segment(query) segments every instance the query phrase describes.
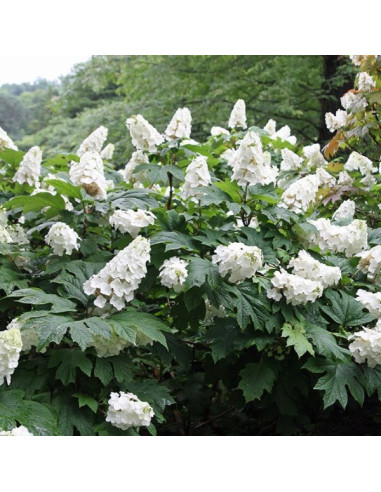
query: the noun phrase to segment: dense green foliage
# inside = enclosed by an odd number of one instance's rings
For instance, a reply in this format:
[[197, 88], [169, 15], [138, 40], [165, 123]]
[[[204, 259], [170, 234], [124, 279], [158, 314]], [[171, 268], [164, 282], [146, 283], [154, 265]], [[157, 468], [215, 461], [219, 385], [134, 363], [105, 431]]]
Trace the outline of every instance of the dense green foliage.
[[[95, 57], [65, 81], [54, 104], [57, 112], [35, 135], [22, 137], [22, 146], [40, 144], [49, 148], [42, 163], [39, 193], [32, 194], [34, 187], [12, 181], [25, 153], [4, 148], [0, 154], [3, 178], [0, 190], [0, 202], [7, 213], [7, 229], [21, 223], [29, 242], [2, 242], [0, 252], [1, 331], [17, 318], [23, 331], [32, 331], [38, 339], [29, 352], [23, 353], [9, 385], [0, 385], [0, 428], [9, 429], [20, 423], [37, 435], [96, 435], [293, 434], [319, 433], [319, 424], [332, 413], [376, 403], [381, 399], [381, 365], [357, 364], [348, 348], [350, 337], [364, 326], [373, 328], [377, 319], [355, 297], [359, 289], [377, 293], [380, 287], [359, 267], [359, 256], [319, 249], [311, 240], [317, 229], [308, 221], [332, 217], [339, 204], [350, 198], [356, 202], [355, 219], [366, 221], [368, 248], [381, 244], [378, 196], [381, 181], [378, 170], [373, 171], [374, 182], [364, 184], [359, 170], [350, 171], [351, 185], [341, 185], [336, 181], [353, 148], [375, 161], [380, 143], [380, 130], [373, 123], [378, 116], [379, 66], [373, 58], [366, 68], [377, 81], [377, 87], [363, 93], [369, 105], [360, 111], [326, 148], [326, 170], [336, 183], [331, 187], [320, 184], [316, 199], [301, 213], [281, 205], [285, 188], [300, 178], [316, 173], [303, 152], [303, 141], [312, 144], [318, 138], [321, 113], [320, 102], [322, 78], [319, 58], [224, 57]], [[148, 269], [131, 302], [119, 311], [107, 303], [103, 309], [94, 306], [94, 297], [85, 293], [82, 285], [132, 242], [133, 237], [112, 227], [109, 218], [117, 210], [142, 209], [154, 213], [156, 221], [138, 233], [150, 240], [151, 254]], [[208, 136], [212, 125], [225, 126], [231, 106], [239, 96], [247, 100], [249, 131], [256, 134], [273, 167], [279, 171], [283, 149], [292, 150], [303, 162], [297, 170], [281, 171], [277, 183], [240, 186], [233, 178], [226, 151], [238, 148], [248, 132], [235, 127], [226, 135]], [[142, 188], [119, 174], [132, 147], [124, 125], [127, 114], [140, 112], [163, 132], [174, 109], [185, 104], [192, 111], [192, 141], [177, 139], [162, 142], [154, 152], [146, 152], [149, 162], [136, 169]], [[304, 249], [324, 265], [341, 267], [341, 279], [315, 300], [294, 305], [267, 296], [275, 273], [289, 264]], [[70, 179], [68, 169], [83, 158], [75, 154], [80, 142], [100, 124], [110, 127], [109, 140], [116, 144], [117, 152], [105, 165], [105, 178], [110, 181], [106, 199], [97, 199]], [[132, 392], [152, 406], [155, 415], [150, 426], [123, 431], [105, 422], [109, 394], [116, 391]], [[243, 281], [233, 284], [212, 259], [217, 247], [235, 242], [261, 249], [265, 267]], [[46, 242], [46, 234], [57, 221], [69, 225], [80, 237], [80, 247], [69, 255], [57, 255]], [[190, 162], [204, 156], [212, 183], [197, 190], [202, 194], [196, 199], [183, 196], [183, 186]], [[187, 262], [187, 278], [178, 291], [164, 286], [159, 277], [163, 262], [176, 255]], [[262, 128], [270, 116], [289, 124], [302, 139], [295, 143], [272, 136]], [[101, 356], [97, 347], [100, 338], [104, 344], [116, 339], [127, 344], [117, 355]], [[368, 131], [358, 134], [352, 129], [368, 125]], [[211, 316], [206, 300], [216, 309]], [[337, 221], [343, 228], [352, 221]]]

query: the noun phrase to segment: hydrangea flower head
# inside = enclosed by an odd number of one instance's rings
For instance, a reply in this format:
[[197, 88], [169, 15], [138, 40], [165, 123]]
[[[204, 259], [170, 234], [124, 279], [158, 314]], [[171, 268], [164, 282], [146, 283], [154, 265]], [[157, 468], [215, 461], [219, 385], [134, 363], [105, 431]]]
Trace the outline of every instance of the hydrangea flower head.
[[157, 146], [164, 142], [164, 138], [160, 134], [142, 115], [138, 114], [130, 117], [126, 120], [126, 124], [131, 136], [133, 145], [139, 150], [147, 151], [153, 153], [157, 151]]
[[263, 152], [261, 140], [259, 136], [253, 131], [248, 131], [241, 142], [239, 147], [232, 157], [231, 162], [233, 169], [232, 179], [236, 181], [242, 187], [258, 184], [265, 185], [275, 182], [279, 171], [275, 166], [271, 166], [271, 155], [267, 152]]
[[365, 221], [356, 219], [346, 226], [340, 226], [332, 224], [330, 220], [325, 218], [320, 218], [316, 220], [310, 220], [309, 223], [313, 224], [317, 230], [317, 234], [313, 234], [310, 239], [311, 243], [318, 246], [323, 251], [331, 251], [335, 253], [344, 253], [348, 258], [366, 249], [368, 245], [367, 240], [367, 225]]
[[231, 113], [228, 124], [229, 128], [241, 128], [245, 130], [247, 127], [246, 112], [246, 108], [245, 101], [241, 99], [240, 99], [236, 101], [236, 102]]
[[179, 139], [190, 138], [191, 132], [191, 119], [192, 121], [190, 110], [185, 107], [183, 108], [179, 108], [174, 115], [165, 131], [165, 135], [167, 140], [172, 140]]
[[71, 227], [66, 224], [61, 222], [58, 222], [52, 225], [48, 233], [45, 237], [45, 242], [52, 248], [55, 255], [62, 256], [65, 254], [71, 255], [74, 250], [79, 250], [79, 243], [80, 239], [78, 235]]
[[148, 156], [140, 150], [136, 150], [132, 155], [130, 161], [126, 165], [124, 170], [120, 171], [124, 179], [127, 183], [131, 182], [135, 182], [140, 183], [144, 181], [146, 177], [145, 171], [138, 172], [134, 172], [136, 167], [142, 164], [148, 164], [149, 162]]
[[227, 246], [220, 245], [215, 249], [215, 253], [212, 257], [212, 262], [218, 265], [219, 273], [224, 277], [229, 274], [228, 281], [232, 283], [239, 283], [254, 276], [256, 272], [263, 264], [263, 255], [262, 250], [255, 246], [248, 246], [239, 242], [231, 243]]
[[105, 266], [99, 273], [94, 275], [84, 283], [83, 288], [86, 295], [96, 295], [95, 305], [100, 308], [104, 308], [108, 302], [118, 310], [124, 309], [126, 303], [131, 301], [134, 297], [134, 293], [147, 272], [147, 267], [146, 265], [150, 258], [150, 244], [148, 239], [139, 236], [121, 251], [109, 262]]
[[17, 146], [16, 146], [12, 140], [8, 135], [7, 132], [0, 127], [0, 150], [4, 148], [8, 148], [14, 150], [18, 150]]
[[22, 340], [20, 331], [17, 327], [12, 329], [6, 330], [0, 332], [0, 386], [2, 385], [5, 379], [8, 385], [11, 383], [11, 376], [17, 367], [18, 366], [19, 358], [22, 347]]
[[200, 155], [191, 161], [191, 162], [187, 167], [185, 177], [185, 182], [182, 189], [181, 196], [184, 201], [188, 198], [192, 198], [195, 202], [204, 195], [203, 191], [198, 188], [207, 187], [211, 182], [211, 178], [208, 167], [206, 157]]
[[39, 179], [41, 170], [42, 154], [41, 149], [37, 146], [30, 149], [24, 156], [20, 164], [18, 169], [13, 178], [13, 182], [17, 182], [20, 184], [26, 183], [31, 186], [38, 187], [39, 183]]
[[70, 178], [74, 185], [83, 187], [88, 194], [93, 197], [100, 200], [105, 200], [107, 195], [107, 183], [104, 174], [104, 168], [102, 159], [99, 153], [94, 151], [86, 151], [81, 157], [79, 162], [73, 162], [70, 168], [69, 173]]
[[359, 289], [356, 294], [356, 300], [360, 302], [371, 314], [377, 318], [381, 318], [381, 292], [374, 293], [366, 291], [362, 289]]
[[362, 271], [362, 272], [367, 274], [367, 279], [376, 284], [381, 283], [381, 245], [377, 245], [369, 250], [368, 250], [358, 254], [361, 258], [359, 263], [359, 267]]
[[107, 138], [108, 134], [108, 130], [105, 126], [100, 126], [87, 137], [81, 144], [77, 152], [78, 157], [82, 157], [86, 152], [90, 151], [100, 153], [103, 145]]
[[274, 288], [267, 290], [267, 297], [278, 301], [282, 299], [282, 294], [286, 299], [287, 303], [291, 303], [293, 306], [306, 304], [309, 301], [313, 302], [323, 294], [323, 284], [319, 281], [311, 280], [298, 275], [287, 273], [283, 268], [279, 271], [275, 272], [273, 279], [271, 281]]
[[334, 213], [332, 217], [335, 220], [353, 220], [355, 213], [355, 202], [352, 200], [344, 200], [339, 207]]
[[151, 406], [146, 402], [139, 400], [137, 396], [131, 393], [118, 392], [120, 393], [111, 392], [108, 404], [108, 410], [106, 418], [106, 422], [110, 422], [114, 426], [120, 429], [125, 430], [134, 427], [149, 426], [154, 415], [154, 412]]
[[0, 429], [0, 436], [33, 436], [33, 434], [29, 432], [29, 430], [24, 426], [18, 426], [9, 431], [4, 431]]
[[128, 233], [134, 238], [138, 235], [141, 229], [153, 224], [155, 220], [155, 215], [150, 212], [139, 209], [136, 211], [130, 209], [126, 211], [122, 210], [116, 210], [110, 217], [109, 222], [114, 228], [122, 233]]
[[177, 257], [172, 257], [169, 259], [165, 260], [163, 264], [160, 268], [160, 272], [159, 276], [162, 285], [175, 290], [175, 292], [180, 292], [186, 279], [188, 275], [187, 266], [187, 262]]
[[337, 284], [341, 278], [341, 271], [339, 267], [334, 267], [326, 265], [316, 260], [306, 251], [304, 250], [298, 252], [298, 256], [292, 259], [289, 263], [289, 267], [292, 267], [294, 274], [304, 278], [321, 282], [323, 289]]
[[363, 327], [363, 330], [355, 333], [347, 338], [354, 341], [349, 345], [349, 349], [356, 362], [361, 364], [366, 362], [369, 367], [373, 369], [377, 365], [381, 365], [381, 320], [379, 320], [374, 328]]

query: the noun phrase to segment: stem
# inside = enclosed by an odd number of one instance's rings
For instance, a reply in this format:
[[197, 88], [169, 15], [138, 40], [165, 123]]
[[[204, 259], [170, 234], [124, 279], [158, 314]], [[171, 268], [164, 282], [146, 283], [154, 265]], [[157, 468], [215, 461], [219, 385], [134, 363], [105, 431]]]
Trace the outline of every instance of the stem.
[[201, 202], [199, 199], [198, 206], [198, 228], [200, 231], [201, 227], [202, 221], [202, 215]]
[[218, 419], [236, 409], [236, 406], [234, 406], [230, 408], [221, 413], [214, 417], [210, 418], [210, 419], [199, 424], [192, 428], [195, 430], [217, 420]]
[[[247, 228], [249, 224], [251, 219], [248, 219], [243, 208], [242, 207], [240, 215], [242, 220], [243, 225]], [[248, 183], [246, 185], [242, 199], [243, 204], [246, 204], [247, 199]]]
[[173, 192], [173, 175], [169, 172], [166, 174], [168, 175], [170, 191], [167, 204], [167, 210], [170, 210], [171, 208]]

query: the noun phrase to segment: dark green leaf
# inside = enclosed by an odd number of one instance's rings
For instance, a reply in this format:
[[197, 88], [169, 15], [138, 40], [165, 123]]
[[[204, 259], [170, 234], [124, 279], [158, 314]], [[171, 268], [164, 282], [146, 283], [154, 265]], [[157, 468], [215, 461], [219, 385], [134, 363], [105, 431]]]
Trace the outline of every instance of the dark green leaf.
[[163, 231], [158, 233], [157, 233], [150, 238], [151, 245], [162, 244], [166, 244], [165, 251], [170, 251], [179, 249], [183, 249], [192, 251], [196, 251], [195, 245], [191, 237], [185, 234], [177, 232], [167, 231]]
[[12, 268], [4, 266], [0, 266], [0, 289], [4, 290], [8, 296], [16, 287], [19, 289], [23, 289], [28, 287], [28, 280], [18, 271]]
[[265, 391], [271, 392], [276, 376], [276, 372], [270, 361], [264, 358], [260, 363], [248, 363], [244, 369], [240, 371], [241, 380], [238, 387], [238, 388], [242, 390], [246, 403], [256, 399], [260, 399]]
[[320, 305], [321, 310], [326, 314], [334, 321], [340, 325], [344, 326], [356, 326], [368, 323], [376, 319], [373, 315], [364, 312], [364, 306], [358, 301], [343, 291], [326, 290], [324, 297], [329, 299], [331, 302], [331, 306], [326, 306]]
[[216, 287], [219, 281], [220, 277], [217, 266], [208, 260], [197, 257], [191, 258], [187, 267], [188, 275], [184, 285], [185, 289], [189, 289], [195, 286], [201, 286], [207, 281], [212, 288]]
[[307, 352], [314, 356], [314, 351], [312, 346], [305, 335], [306, 331], [305, 326], [303, 323], [295, 321], [293, 324], [285, 323], [282, 328], [282, 336], [287, 338], [287, 346], [293, 346], [299, 358]]
[[77, 393], [73, 394], [73, 397], [78, 398], [78, 402], [79, 408], [82, 408], [83, 406], [87, 406], [91, 409], [93, 413], [97, 413], [98, 408], [98, 404], [96, 400], [92, 397], [89, 395], [81, 393]]
[[134, 189], [129, 191], [119, 192], [112, 192], [108, 194], [107, 200], [112, 203], [113, 208], [115, 208], [123, 210], [127, 210], [136, 208], [141, 209], [150, 209], [158, 207], [158, 202], [153, 198], [151, 193], [145, 189]]
[[70, 183], [59, 179], [50, 179], [45, 181], [47, 184], [54, 187], [60, 195], [63, 195], [67, 197], [75, 198], [80, 200], [82, 199], [81, 188]]
[[58, 213], [63, 210], [65, 210], [65, 202], [60, 195], [53, 195], [47, 192], [41, 192], [34, 195], [24, 195], [15, 197], [10, 200], [4, 205], [6, 209], [13, 209], [22, 208], [23, 213], [33, 212], [37, 212], [49, 206], [50, 211], [50, 215]]
[[158, 318], [150, 314], [137, 311], [130, 311], [116, 314], [107, 319], [110, 325], [117, 331], [119, 325], [126, 337], [131, 333], [130, 338], [125, 338], [131, 341], [131, 343], [136, 343], [132, 339], [132, 333], [131, 329], [135, 331], [135, 333], [141, 333], [150, 339], [158, 342], [167, 348], [166, 340], [162, 332], [163, 331], [168, 332], [170, 331], [167, 325]]
[[57, 349], [51, 352], [48, 367], [51, 368], [57, 367], [56, 374], [56, 378], [62, 381], [65, 386], [72, 382], [74, 383], [76, 379], [76, 373], [77, 367], [90, 378], [92, 371], [92, 363], [80, 349], [71, 349], [66, 348], [62, 349]]
[[342, 360], [345, 360], [350, 353], [348, 350], [341, 347], [337, 344], [334, 336], [327, 329], [320, 326], [307, 323], [305, 328], [308, 336], [311, 340], [316, 349], [317, 353], [326, 357], [331, 358]]
[[96, 377], [101, 380], [102, 383], [106, 386], [110, 383], [113, 377], [113, 371], [112, 366], [110, 362], [107, 358], [97, 358], [96, 361], [94, 372], [95, 377]]
[[84, 350], [91, 345], [94, 339], [94, 336], [99, 336], [108, 339], [110, 338], [111, 329], [109, 324], [104, 319], [97, 317], [91, 317], [86, 319], [77, 321], [71, 322], [66, 326], [70, 331], [71, 337], [74, 342], [78, 343], [82, 350]]
[[28, 289], [23, 289], [12, 292], [8, 297], [15, 298], [21, 298], [16, 301], [24, 304], [39, 305], [52, 304], [51, 313], [60, 313], [76, 311], [76, 305], [72, 301], [58, 296], [54, 294], [48, 294], [44, 292], [40, 289], [34, 288], [30, 288]]

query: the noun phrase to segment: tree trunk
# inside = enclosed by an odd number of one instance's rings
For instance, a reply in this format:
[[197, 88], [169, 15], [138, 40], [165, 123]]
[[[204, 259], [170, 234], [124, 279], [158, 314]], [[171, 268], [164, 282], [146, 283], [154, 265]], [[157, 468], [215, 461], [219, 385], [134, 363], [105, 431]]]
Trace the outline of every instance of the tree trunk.
[[328, 112], [336, 113], [337, 109], [341, 108], [340, 99], [349, 89], [353, 88], [353, 78], [349, 73], [347, 74], [340, 70], [346, 62], [342, 55], [323, 55], [323, 70], [322, 93], [320, 100], [321, 112], [321, 116], [319, 132], [319, 141], [322, 145], [332, 138], [332, 134], [327, 128], [325, 122], [325, 114]]

